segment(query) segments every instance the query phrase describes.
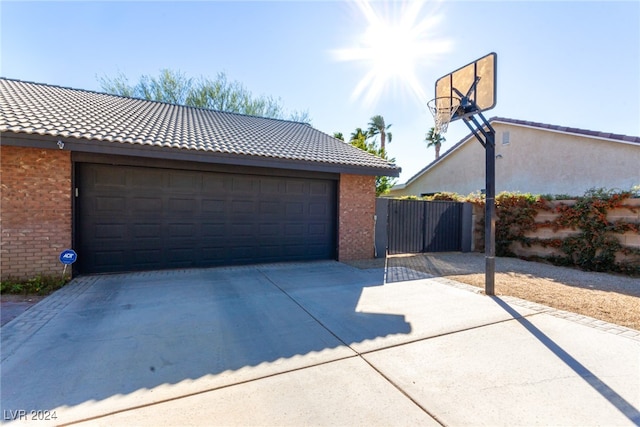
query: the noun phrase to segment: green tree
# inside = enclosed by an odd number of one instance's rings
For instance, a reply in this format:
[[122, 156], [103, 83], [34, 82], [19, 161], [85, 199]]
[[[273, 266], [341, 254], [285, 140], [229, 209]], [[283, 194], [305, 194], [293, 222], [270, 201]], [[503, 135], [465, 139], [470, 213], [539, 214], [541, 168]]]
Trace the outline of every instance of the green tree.
[[185, 104], [188, 96], [193, 86], [193, 80], [186, 77], [182, 72], [165, 69], [161, 69], [158, 77], [143, 75], [135, 85], [131, 85], [128, 79], [124, 74], [120, 73], [114, 78], [103, 77], [98, 79], [103, 90], [109, 93], [125, 96], [158, 101], [176, 104]]
[[436, 132], [435, 127], [431, 127], [425, 138], [425, 142], [427, 142], [427, 148], [434, 147], [435, 151], [436, 161], [440, 156], [440, 151], [441, 145], [447, 140], [441, 134]]
[[384, 118], [380, 115], [375, 115], [370, 119], [368, 131], [370, 137], [374, 137], [380, 134], [380, 142], [382, 153], [386, 152], [386, 144], [387, 138], [390, 144], [392, 140], [392, 134], [388, 131], [392, 124], [386, 125]]
[[[280, 100], [270, 96], [255, 96], [238, 81], [229, 81], [225, 73], [219, 72], [214, 79], [202, 77], [198, 79], [188, 78], [183, 72], [166, 69], [162, 69], [157, 77], [146, 75], [141, 76], [138, 82], [132, 85], [125, 75], [121, 73], [112, 78], [99, 76], [98, 80], [103, 90], [109, 93], [125, 96], [189, 106], [264, 117], [283, 119], [286, 115]], [[310, 124], [311, 120], [307, 111], [293, 111], [287, 119], [291, 120]]]
[[[361, 128], [357, 128], [350, 136], [350, 144], [360, 149], [382, 158], [391, 162], [395, 162], [395, 159], [389, 159], [385, 151], [377, 146], [377, 140], [372, 140], [372, 136], [369, 131], [365, 131]], [[396, 181], [393, 178], [386, 176], [376, 176], [376, 196], [379, 196], [389, 191]]]
[[349, 142], [352, 145], [365, 151], [371, 152], [376, 155], [378, 155], [377, 151], [376, 153], [371, 151], [372, 144], [368, 141], [369, 137], [369, 134], [361, 128], [356, 128], [356, 130], [351, 133]]
[[344, 137], [342, 133], [340, 132], [334, 132], [333, 135], [333, 137], [342, 141], [344, 141]]

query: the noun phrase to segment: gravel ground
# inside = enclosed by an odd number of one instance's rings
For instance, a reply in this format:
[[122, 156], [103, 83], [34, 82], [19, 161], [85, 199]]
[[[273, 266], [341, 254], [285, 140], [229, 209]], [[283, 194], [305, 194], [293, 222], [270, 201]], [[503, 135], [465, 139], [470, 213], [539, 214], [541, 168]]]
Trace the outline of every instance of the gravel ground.
[[[527, 261], [515, 258], [500, 258], [496, 257], [495, 291], [497, 295], [509, 295], [563, 310], [569, 311], [635, 329], [640, 331], [640, 278], [603, 273], [589, 272], [537, 262]], [[485, 280], [484, 273], [485, 263], [484, 254], [474, 253], [431, 253], [424, 254], [393, 255], [386, 258], [386, 267], [403, 267], [413, 270], [447, 278], [482, 288]], [[385, 267], [385, 259], [377, 259], [352, 262], [348, 263], [359, 268]]]

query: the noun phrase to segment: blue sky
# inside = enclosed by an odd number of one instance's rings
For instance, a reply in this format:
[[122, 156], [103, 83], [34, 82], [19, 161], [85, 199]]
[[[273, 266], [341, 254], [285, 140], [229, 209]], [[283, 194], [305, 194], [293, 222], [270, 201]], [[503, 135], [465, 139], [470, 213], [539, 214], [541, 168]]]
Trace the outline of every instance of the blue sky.
[[[496, 116], [640, 136], [640, 2], [586, 1], [427, 1], [418, 9], [414, 23], [431, 23], [419, 36], [421, 44], [415, 50], [437, 46], [433, 53], [414, 57], [413, 68], [422, 93], [419, 97], [401, 77], [391, 79], [371, 97], [371, 86], [355, 97], [354, 90], [373, 66], [371, 62], [338, 60], [336, 51], [366, 46], [363, 36], [372, 25], [354, 1], [287, 1], [103, 2], [5, 1], [0, 2], [1, 26], [0, 76], [90, 90], [100, 90], [97, 76], [114, 76], [121, 71], [135, 82], [141, 74], [156, 75], [162, 67], [181, 71], [190, 77], [213, 76], [223, 70], [230, 79], [240, 81], [255, 94], [279, 97], [286, 110], [308, 110], [314, 127], [327, 133], [341, 132], [348, 136], [357, 127], [366, 127], [370, 117], [380, 113], [391, 125], [393, 140], [387, 150], [404, 172], [398, 181], [402, 183], [434, 159], [434, 149], [427, 149], [423, 138], [434, 122], [425, 104], [432, 96], [435, 79], [494, 50], [498, 55], [497, 106], [484, 114], [487, 118]], [[371, 7], [376, 16], [393, 24], [410, 10], [406, 2], [373, 1]], [[461, 121], [450, 124], [443, 152], [469, 133]], [[395, 48], [383, 54], [396, 64]]]

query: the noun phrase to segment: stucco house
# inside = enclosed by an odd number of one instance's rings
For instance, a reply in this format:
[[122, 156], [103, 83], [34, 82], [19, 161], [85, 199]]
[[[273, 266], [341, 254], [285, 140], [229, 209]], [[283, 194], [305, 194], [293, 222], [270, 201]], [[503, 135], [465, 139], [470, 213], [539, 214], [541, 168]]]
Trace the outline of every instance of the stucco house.
[[[581, 196], [590, 188], [600, 188], [629, 190], [640, 183], [640, 137], [628, 136], [497, 117], [488, 120], [496, 132], [496, 191], [515, 191], [524, 193]], [[405, 183], [393, 187], [387, 196], [393, 197], [410, 195], [421, 196], [445, 191], [465, 195], [483, 190], [485, 186], [485, 150], [471, 133], [437, 159], [418, 172]]]
[[73, 271], [80, 274], [302, 260], [373, 258], [374, 250], [375, 175], [399, 176], [400, 169], [393, 164], [355, 148], [306, 124], [188, 107], [2, 78], [0, 84], [1, 278], [19, 278], [61, 273], [60, 252], [71, 247], [79, 254]]

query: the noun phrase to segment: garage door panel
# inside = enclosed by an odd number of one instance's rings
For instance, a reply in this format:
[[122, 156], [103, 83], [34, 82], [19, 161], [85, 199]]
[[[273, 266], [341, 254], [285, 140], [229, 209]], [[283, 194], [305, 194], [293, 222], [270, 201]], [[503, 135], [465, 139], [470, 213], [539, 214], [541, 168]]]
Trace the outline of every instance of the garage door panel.
[[240, 194], [243, 193], [255, 194], [259, 188], [259, 184], [257, 178], [249, 176], [233, 176], [231, 189], [232, 193]]
[[258, 238], [271, 238], [282, 235], [282, 229], [281, 224], [277, 223], [262, 223], [258, 225]]
[[134, 196], [130, 201], [130, 209], [134, 214], [138, 212], [161, 212], [163, 206], [163, 202], [161, 198], [156, 197], [152, 197]]
[[254, 224], [252, 223], [235, 223], [237, 224], [232, 224], [231, 229], [231, 234], [234, 239], [251, 238], [255, 235]]
[[279, 180], [264, 180], [264, 179], [260, 181], [260, 195], [268, 196], [273, 195], [277, 196], [283, 193], [285, 189], [285, 183]]
[[131, 258], [132, 266], [139, 268], [143, 266], [152, 267], [160, 266], [162, 264], [158, 261], [162, 259], [162, 250], [157, 247], [149, 249], [133, 249], [130, 254]]
[[171, 216], [171, 214], [183, 215], [188, 214], [194, 215], [196, 213], [197, 205], [197, 201], [191, 198], [169, 198], [167, 204], [168, 212]]
[[203, 266], [212, 265], [222, 265], [228, 263], [228, 250], [226, 246], [222, 245], [214, 246], [215, 245], [207, 246], [205, 245], [201, 250], [200, 256], [201, 254], [202, 262]]
[[192, 246], [185, 243], [183, 247], [174, 247], [166, 249], [167, 261], [168, 264], [181, 264], [185, 262], [191, 263], [192, 260], [196, 259], [196, 254], [195, 250]]
[[216, 194], [227, 193], [232, 191], [232, 180], [229, 175], [217, 174], [205, 174], [202, 178], [202, 194]]
[[99, 223], [94, 225], [94, 236], [99, 239], [112, 240], [120, 240], [126, 237], [127, 228], [127, 224], [123, 223]]
[[299, 244], [284, 244], [283, 249], [284, 255], [293, 259], [302, 259], [306, 255], [305, 250], [305, 245]]
[[87, 172], [92, 176], [90, 178], [93, 182], [95, 186], [100, 187], [127, 187], [127, 176], [124, 174], [119, 174], [113, 175], [109, 170], [105, 169], [98, 169]]
[[236, 215], [252, 215], [257, 213], [256, 207], [256, 203], [252, 200], [235, 200], [231, 202], [232, 213]]
[[208, 214], [225, 213], [225, 204], [226, 204], [225, 200], [219, 199], [203, 199], [201, 205], [201, 209], [203, 214]]
[[286, 203], [285, 210], [286, 219], [287, 218], [291, 219], [296, 218], [302, 218], [302, 217], [304, 213], [304, 204], [301, 202], [288, 202], [290, 203]]
[[196, 225], [192, 223], [168, 223], [167, 226], [167, 236], [172, 239], [176, 239], [191, 238], [195, 240], [196, 236]]
[[322, 203], [313, 202], [309, 204], [309, 216], [314, 217], [324, 217], [329, 214], [328, 209], [329, 208], [326, 204]]
[[323, 239], [327, 237], [330, 231], [325, 223], [314, 223], [308, 225], [309, 236]]
[[275, 201], [260, 201], [259, 206], [258, 213], [262, 216], [274, 215], [279, 217], [283, 214], [282, 204]]
[[311, 195], [325, 195], [329, 194], [330, 190], [330, 188], [329, 184], [322, 182], [311, 182], [310, 185], [309, 191]]
[[325, 180], [249, 175], [91, 164], [76, 164], [76, 184], [80, 190], [76, 205], [76, 245], [79, 256], [77, 266], [80, 272], [102, 272], [184, 267], [198, 267], [293, 260], [331, 259], [335, 256], [336, 214], [336, 182]]
[[203, 239], [216, 238], [222, 239], [226, 238], [226, 232], [227, 228], [225, 223], [207, 223], [202, 224], [201, 231]]
[[201, 185], [202, 179], [201, 175], [194, 174], [187, 171], [182, 172], [180, 171], [173, 171], [168, 174], [168, 188], [170, 191], [184, 193], [199, 193], [201, 189]]
[[[121, 176], [126, 178], [125, 183], [126, 187], [132, 189], [142, 188], [146, 190], [160, 190], [166, 186], [166, 183], [162, 171], [148, 168], [128, 168], [130, 169], [123, 170]], [[108, 168], [104, 168], [107, 174], [111, 172]]]
[[301, 223], [295, 224], [286, 224], [285, 227], [285, 236], [288, 237], [303, 238], [305, 234], [305, 224]]
[[151, 239], [159, 241], [161, 234], [162, 225], [158, 222], [159, 223], [137, 223], [131, 225], [132, 229], [134, 239]]
[[261, 244], [258, 248], [260, 256], [266, 260], [271, 260], [269, 259], [277, 260], [282, 257], [282, 247], [276, 244], [272, 245], [266, 244]]
[[259, 247], [255, 245], [249, 244], [246, 245], [238, 244], [231, 248], [231, 258], [241, 261], [246, 261], [248, 262], [254, 259], [255, 253], [259, 251]]
[[302, 181], [294, 181], [290, 180], [286, 182], [286, 194], [292, 196], [298, 195], [302, 195], [306, 194], [305, 187], [305, 183]]
[[127, 257], [124, 250], [99, 250], [90, 255], [93, 259], [93, 263], [96, 268], [96, 272], [106, 272], [111, 271], [116, 268], [122, 265]]
[[126, 199], [123, 197], [99, 197], [95, 199], [96, 210], [106, 213], [110, 211], [123, 212], [126, 208]]
[[308, 256], [312, 258], [319, 257], [324, 253], [325, 249], [324, 245], [321, 243], [317, 243], [319, 244], [309, 244], [308, 247]]

